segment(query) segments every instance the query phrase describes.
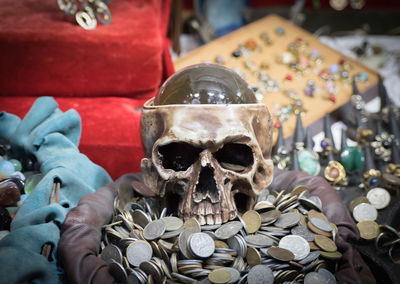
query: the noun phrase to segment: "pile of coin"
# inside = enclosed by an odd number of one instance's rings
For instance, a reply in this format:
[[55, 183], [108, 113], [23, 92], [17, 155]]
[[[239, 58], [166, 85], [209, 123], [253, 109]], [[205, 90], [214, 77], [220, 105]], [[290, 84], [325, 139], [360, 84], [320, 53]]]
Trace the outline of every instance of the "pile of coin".
[[359, 196], [350, 202], [349, 208], [352, 213], [353, 217], [357, 223], [357, 226], [360, 232], [360, 237], [365, 240], [374, 240], [379, 234], [380, 230], [379, 225], [375, 222], [378, 216], [378, 210], [386, 208], [389, 205], [391, 198], [389, 193], [385, 188], [376, 187], [371, 189], [367, 192], [366, 196]]
[[336, 279], [329, 269], [334, 270], [341, 255], [334, 242], [337, 231], [335, 224], [329, 222], [325, 215], [321, 212], [322, 206], [320, 198], [311, 195], [306, 186], [298, 186], [291, 193], [263, 191], [253, 209], [238, 215], [235, 220], [223, 224], [200, 226], [196, 219], [189, 219], [184, 222], [179, 217], [167, 216], [165, 207], [158, 215], [154, 199], [144, 198], [134, 198], [128, 201], [126, 196], [117, 197], [115, 204], [116, 212], [111, 224], [105, 225], [100, 257], [109, 263], [110, 272], [118, 282], [127, 283], [282, 283], [336, 283]]

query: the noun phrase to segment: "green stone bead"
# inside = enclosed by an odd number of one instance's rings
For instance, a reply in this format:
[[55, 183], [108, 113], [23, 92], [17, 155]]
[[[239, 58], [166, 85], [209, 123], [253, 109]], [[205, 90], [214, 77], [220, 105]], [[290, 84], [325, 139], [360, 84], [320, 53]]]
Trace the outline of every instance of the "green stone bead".
[[300, 168], [304, 171], [310, 175], [316, 175], [318, 174], [320, 170], [320, 166], [318, 161], [318, 157], [312, 151], [307, 149], [302, 150], [298, 152], [298, 157]]
[[358, 147], [354, 146], [350, 147], [347, 147], [342, 151], [340, 156], [341, 160], [341, 163], [348, 172], [356, 171], [362, 169], [364, 165], [364, 155], [363, 150]]
[[19, 161], [15, 159], [10, 159], [9, 162], [11, 162], [14, 166], [15, 171], [20, 171], [22, 170], [22, 166], [20, 162], [21, 161]]
[[33, 192], [39, 182], [40, 182], [44, 175], [41, 173], [37, 174], [35, 174], [30, 176], [26, 179], [24, 188], [25, 194], [29, 194]]

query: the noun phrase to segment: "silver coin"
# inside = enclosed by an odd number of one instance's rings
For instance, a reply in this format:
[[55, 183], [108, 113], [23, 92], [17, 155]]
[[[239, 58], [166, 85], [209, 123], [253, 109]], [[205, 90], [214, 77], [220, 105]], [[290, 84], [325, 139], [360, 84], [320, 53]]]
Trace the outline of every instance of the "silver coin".
[[307, 284], [317, 284], [326, 283], [325, 281], [325, 277], [323, 275], [316, 272], [310, 272], [305, 275], [304, 282], [302, 283]]
[[191, 257], [190, 252], [187, 247], [189, 236], [197, 232], [196, 229], [197, 228], [192, 228], [190, 227], [182, 231], [178, 238], [178, 242], [179, 248], [181, 252], [186, 258], [190, 259]]
[[192, 253], [196, 256], [201, 258], [205, 258], [209, 257], [214, 253], [215, 249], [215, 244], [213, 239], [207, 234], [200, 232], [199, 233], [195, 233], [189, 236], [189, 247]]
[[182, 226], [180, 229], [173, 231], [166, 231], [161, 237], [161, 239], [167, 239], [175, 237], [179, 235], [184, 229]]
[[272, 271], [268, 266], [259, 264], [261, 265], [256, 265], [251, 268], [248, 274], [247, 280], [248, 284], [261, 284], [259, 283], [268, 284], [273, 284], [274, 282], [274, 276]]
[[391, 198], [389, 193], [386, 189], [377, 187], [368, 191], [367, 196], [366, 196], [372, 206], [373, 205], [377, 210], [382, 209], [388, 206]]
[[336, 284], [336, 279], [334, 275], [329, 271], [327, 269], [321, 268], [318, 271], [318, 273], [322, 275], [326, 280], [324, 283], [329, 284]]
[[151, 245], [145, 241], [139, 240], [138, 240], [130, 244], [126, 250], [126, 254], [128, 261], [132, 266], [137, 267], [143, 262], [151, 259], [153, 253]]
[[174, 231], [180, 229], [182, 226], [183, 228], [183, 221], [179, 218], [173, 216], [170, 216], [162, 218], [160, 220], [164, 221], [164, 222], [166, 226], [166, 231]]
[[101, 259], [107, 262], [111, 259], [112, 259], [119, 263], [122, 263], [123, 256], [121, 251], [116, 245], [110, 244], [103, 249], [101, 253]]
[[147, 214], [143, 211], [138, 209], [136, 210], [135, 210], [131, 213], [133, 222], [140, 226], [142, 228], [144, 228], [147, 224], [151, 222], [151, 218], [149, 218]]
[[245, 257], [247, 252], [247, 248], [246, 243], [244, 239], [241, 235], [235, 235], [227, 240], [227, 243], [230, 248], [236, 251], [237, 255], [242, 256], [240, 257]]
[[166, 224], [161, 220], [155, 220], [146, 225], [146, 226], [143, 231], [143, 237], [147, 240], [149, 241], [154, 240], [161, 237], [165, 232], [166, 228]]
[[256, 235], [248, 235], [244, 238], [247, 243], [258, 246], [264, 247], [268, 247], [273, 245], [274, 241], [270, 238], [264, 235], [258, 234], [254, 234]]
[[109, 265], [109, 271], [117, 283], [126, 283], [128, 278], [128, 276], [124, 268], [121, 264], [114, 261], [113, 261], [107, 265]]
[[223, 240], [228, 239], [233, 236], [237, 234], [243, 227], [242, 223], [239, 221], [232, 221], [223, 225], [215, 231], [215, 234], [217, 238]]
[[178, 273], [173, 272], [173, 273], [170, 274], [176, 279], [186, 284], [193, 284], [198, 282], [194, 279]]
[[295, 212], [289, 212], [287, 213], [281, 214], [280, 216], [274, 224], [276, 227], [285, 228], [293, 227], [293, 226], [297, 225], [301, 218], [301, 216], [299, 213]]
[[318, 228], [319, 229], [326, 232], [330, 232], [334, 229], [330, 226], [330, 224], [323, 220], [319, 218], [313, 218], [315, 217], [311, 218], [310, 219], [311, 224]]
[[319, 251], [311, 251], [306, 257], [299, 261], [298, 262], [303, 265], [310, 263], [318, 258], [320, 255]]
[[224, 269], [230, 273], [231, 275], [231, 280], [227, 283], [235, 283], [239, 281], [240, 277], [240, 273], [237, 269], [230, 267], [225, 267]]
[[377, 212], [376, 208], [370, 204], [366, 203], [361, 203], [355, 207], [353, 211], [353, 215], [354, 219], [358, 222], [360, 222], [364, 220], [368, 220], [375, 221], [377, 218], [378, 213]]
[[303, 226], [297, 226], [291, 229], [291, 233], [294, 235], [298, 235], [304, 238], [305, 240], [310, 241], [314, 241], [315, 235], [314, 233], [310, 231], [307, 227]]
[[306, 257], [310, 252], [310, 248], [309, 244], [303, 237], [295, 235], [290, 235], [283, 237], [280, 241], [278, 247], [286, 249], [290, 251], [295, 255], [294, 260], [300, 260]]
[[222, 224], [215, 224], [213, 225], [202, 225], [201, 228], [202, 231], [216, 230], [217, 229], [222, 226], [220, 225]]

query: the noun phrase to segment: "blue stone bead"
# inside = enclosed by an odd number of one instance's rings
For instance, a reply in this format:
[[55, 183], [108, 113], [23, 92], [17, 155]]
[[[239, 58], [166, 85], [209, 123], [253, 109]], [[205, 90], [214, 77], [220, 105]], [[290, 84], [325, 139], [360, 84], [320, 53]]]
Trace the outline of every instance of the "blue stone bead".
[[15, 170], [14, 166], [10, 161], [4, 160], [0, 162], [0, 177], [6, 178], [8, 177], [15, 172]]
[[371, 178], [370, 181], [370, 186], [374, 186], [377, 185], [379, 180], [376, 178]]
[[369, 80], [368, 79], [368, 74], [364, 72], [360, 72], [359, 74], [358, 72], [358, 75], [360, 79], [360, 80], [365, 81]]
[[329, 66], [329, 70], [331, 74], [335, 74], [339, 72], [339, 66], [336, 64], [332, 64]]
[[327, 142], [323, 140], [322, 139], [321, 144], [322, 149], [326, 149], [329, 145], [328, 142]]

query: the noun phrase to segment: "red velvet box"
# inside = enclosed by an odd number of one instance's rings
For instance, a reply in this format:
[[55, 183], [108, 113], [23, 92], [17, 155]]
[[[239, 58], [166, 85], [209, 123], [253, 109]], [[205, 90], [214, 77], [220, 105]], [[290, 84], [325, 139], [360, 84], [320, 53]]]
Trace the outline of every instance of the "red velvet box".
[[53, 96], [63, 111], [72, 108], [78, 111], [82, 119], [82, 134], [79, 149], [94, 162], [105, 168], [114, 179], [125, 173], [140, 171], [140, 161], [143, 155], [139, 132], [140, 109], [144, 102], [155, 95], [160, 85], [173, 71], [173, 65], [169, 55], [168, 42], [166, 35], [169, 14], [170, 0], [113, 0], [109, 6], [113, 22], [108, 26], [98, 25], [95, 30], [87, 31], [76, 24], [74, 18], [66, 16], [58, 7], [56, 0], [18, 0], [3, 0], [0, 10], [0, 109], [23, 117], [38, 96]]

